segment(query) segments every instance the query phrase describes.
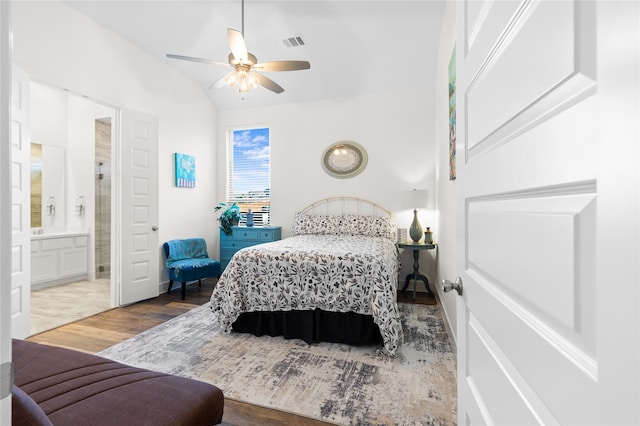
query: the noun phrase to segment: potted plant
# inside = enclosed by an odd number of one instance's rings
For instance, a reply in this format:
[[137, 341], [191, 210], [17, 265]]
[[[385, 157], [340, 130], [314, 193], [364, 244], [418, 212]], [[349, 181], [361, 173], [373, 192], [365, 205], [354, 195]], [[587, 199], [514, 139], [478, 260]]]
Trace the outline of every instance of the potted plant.
[[237, 226], [241, 219], [242, 219], [242, 215], [240, 211], [240, 207], [234, 202], [230, 207], [226, 203], [220, 202], [216, 208], [215, 206], [215, 211], [222, 210], [222, 212], [218, 218], [218, 220], [223, 231], [227, 235], [232, 235], [232, 226]]

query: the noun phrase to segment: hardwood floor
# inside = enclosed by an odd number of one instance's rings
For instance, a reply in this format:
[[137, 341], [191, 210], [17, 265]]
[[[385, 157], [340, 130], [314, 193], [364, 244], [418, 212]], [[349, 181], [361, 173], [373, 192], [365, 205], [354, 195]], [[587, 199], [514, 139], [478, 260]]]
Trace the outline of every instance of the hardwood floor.
[[[171, 294], [162, 294], [158, 297], [123, 307], [116, 308], [30, 337], [26, 340], [69, 348], [93, 354], [116, 344], [205, 303], [209, 301], [216, 279], [204, 279], [200, 288], [195, 284], [187, 286], [186, 298], [183, 302], [180, 298], [180, 289], [174, 289]], [[223, 422], [230, 425], [267, 425], [306, 425], [313, 426], [330, 425], [328, 423], [276, 410], [265, 408], [235, 400], [226, 397]], [[435, 304], [435, 299], [420, 292], [413, 301], [410, 292], [404, 294], [398, 293], [398, 301], [408, 303]]]

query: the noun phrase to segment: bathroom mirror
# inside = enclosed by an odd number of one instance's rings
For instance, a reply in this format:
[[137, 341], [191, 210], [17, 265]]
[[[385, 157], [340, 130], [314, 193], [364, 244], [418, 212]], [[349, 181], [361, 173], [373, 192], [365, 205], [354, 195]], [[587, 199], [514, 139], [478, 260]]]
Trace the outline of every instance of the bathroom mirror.
[[62, 227], [66, 225], [66, 157], [64, 148], [36, 143], [31, 143], [31, 168], [30, 172], [31, 194], [31, 228], [50, 227]]

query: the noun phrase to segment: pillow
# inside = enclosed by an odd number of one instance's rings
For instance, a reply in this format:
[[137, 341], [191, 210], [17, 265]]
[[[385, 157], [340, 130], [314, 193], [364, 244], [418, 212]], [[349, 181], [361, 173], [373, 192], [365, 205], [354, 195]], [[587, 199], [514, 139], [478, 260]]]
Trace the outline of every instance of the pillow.
[[338, 215], [314, 215], [301, 213], [297, 213], [294, 218], [294, 222], [292, 231], [293, 235], [302, 235], [306, 234], [323, 235], [356, 235], [382, 237], [389, 239], [394, 242], [397, 240], [396, 226], [392, 219], [388, 217], [368, 216], [354, 214]]
[[349, 214], [343, 216], [342, 219], [339, 233], [343, 235], [358, 235], [378, 237], [383, 237], [395, 242], [397, 239], [396, 226], [392, 219], [388, 217], [356, 215]]
[[316, 235], [333, 235], [338, 234], [340, 223], [340, 216], [330, 215], [316, 215], [301, 213], [296, 213], [292, 230], [293, 235], [315, 234]]
[[51, 422], [39, 405], [27, 394], [24, 391], [14, 384], [12, 387], [12, 425], [37, 426], [52, 426]]

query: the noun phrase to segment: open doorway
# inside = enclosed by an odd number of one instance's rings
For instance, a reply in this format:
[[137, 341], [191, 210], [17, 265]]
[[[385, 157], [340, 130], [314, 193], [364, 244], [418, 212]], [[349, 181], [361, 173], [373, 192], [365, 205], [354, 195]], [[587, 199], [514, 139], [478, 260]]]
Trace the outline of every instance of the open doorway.
[[[104, 311], [112, 307], [111, 255], [113, 204], [111, 171], [112, 165], [116, 117], [116, 109], [64, 90], [36, 82], [31, 82], [31, 142], [42, 147], [43, 157], [39, 161], [40, 167], [41, 195], [33, 198], [32, 211], [42, 211], [40, 220], [32, 220], [31, 305], [31, 335]], [[49, 158], [49, 151], [56, 153], [56, 163]]]

